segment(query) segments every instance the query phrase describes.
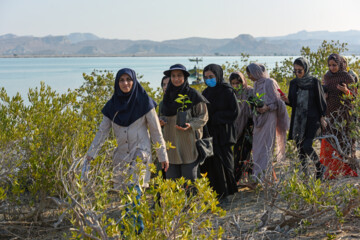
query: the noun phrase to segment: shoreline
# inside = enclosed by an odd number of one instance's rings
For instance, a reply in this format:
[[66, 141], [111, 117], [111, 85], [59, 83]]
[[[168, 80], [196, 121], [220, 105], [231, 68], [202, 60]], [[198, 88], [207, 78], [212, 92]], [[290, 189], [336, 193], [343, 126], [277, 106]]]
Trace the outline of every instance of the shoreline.
[[[12, 56], [0, 55], [0, 58], [82, 58], [87, 57], [85, 58], [90, 58], [115, 57], [135, 57], [133, 58], [140, 57], [191, 57], [241, 57], [241, 55], [28, 55]], [[249, 57], [291, 57], [296, 55], [249, 55]]]

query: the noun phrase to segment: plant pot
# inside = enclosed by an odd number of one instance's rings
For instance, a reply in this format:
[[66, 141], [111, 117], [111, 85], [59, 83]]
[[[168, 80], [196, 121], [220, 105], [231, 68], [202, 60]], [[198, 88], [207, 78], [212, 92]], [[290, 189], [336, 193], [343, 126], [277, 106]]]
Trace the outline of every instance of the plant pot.
[[264, 102], [263, 101], [259, 101], [256, 105], [257, 108], [262, 108], [264, 106]]
[[180, 111], [181, 112], [177, 112], [176, 125], [177, 125], [184, 128], [186, 127], [187, 113], [188, 112], [184, 112]]

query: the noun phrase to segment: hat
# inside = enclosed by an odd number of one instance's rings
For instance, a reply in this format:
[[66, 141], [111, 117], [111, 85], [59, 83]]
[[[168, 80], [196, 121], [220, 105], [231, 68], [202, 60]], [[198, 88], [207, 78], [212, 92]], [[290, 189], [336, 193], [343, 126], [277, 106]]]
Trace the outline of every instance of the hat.
[[174, 64], [176, 65], [172, 65], [169, 70], [165, 71], [164, 70], [164, 75], [168, 76], [169, 78], [171, 74], [171, 71], [176, 70], [181, 70], [184, 74], [185, 77], [189, 77], [190, 75], [190, 74], [186, 69], [186, 67], [181, 64]]

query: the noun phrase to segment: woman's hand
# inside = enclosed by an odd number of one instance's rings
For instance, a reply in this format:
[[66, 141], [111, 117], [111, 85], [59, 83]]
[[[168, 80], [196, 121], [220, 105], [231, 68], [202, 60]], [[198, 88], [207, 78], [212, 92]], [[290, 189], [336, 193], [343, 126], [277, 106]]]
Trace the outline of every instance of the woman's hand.
[[256, 108], [257, 112], [262, 113], [268, 112], [267, 111], [271, 108], [265, 104], [264, 105], [262, 108]]
[[167, 161], [165, 162], [161, 162], [161, 163], [162, 170], [163, 168], [166, 173], [169, 167], [169, 162]]
[[327, 123], [324, 116], [322, 117], [321, 117], [320, 121], [322, 129], [325, 130], [327, 126]]
[[164, 120], [160, 119], [159, 118], [160, 126], [162, 127], [167, 124], [166, 123]]
[[289, 101], [287, 97], [285, 96], [287, 95], [281, 95], [280, 97], [282, 101], [283, 101], [288, 104], [289, 104]]
[[185, 123], [186, 127], [184, 128], [177, 125], [175, 127], [180, 130], [185, 131], [189, 129], [191, 127], [189, 123]]
[[349, 92], [349, 89], [348, 89], [346, 84], [344, 83], [340, 84], [338, 84], [337, 87], [337, 89], [341, 91], [346, 94], [350, 93]]

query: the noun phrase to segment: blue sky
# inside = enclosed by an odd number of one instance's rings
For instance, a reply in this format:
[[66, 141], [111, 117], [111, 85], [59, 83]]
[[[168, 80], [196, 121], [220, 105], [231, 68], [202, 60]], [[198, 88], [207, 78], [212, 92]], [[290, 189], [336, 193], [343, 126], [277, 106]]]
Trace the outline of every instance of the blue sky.
[[44, 36], [49, 35], [66, 35], [73, 32], [89, 32], [103, 38], [139, 40], [146, 39], [158, 41], [191, 37], [224, 38], [233, 38], [240, 34], [250, 34], [256, 37], [267, 36], [280, 36], [304, 30], [311, 31], [318, 31], [322, 30], [335, 31], [360, 30], [360, 1], [354, 0], [303, 0], [299, 1], [287, 0], [179, 0], [62, 0], [0, 0], [0, 35], [11, 33], [18, 35]]

